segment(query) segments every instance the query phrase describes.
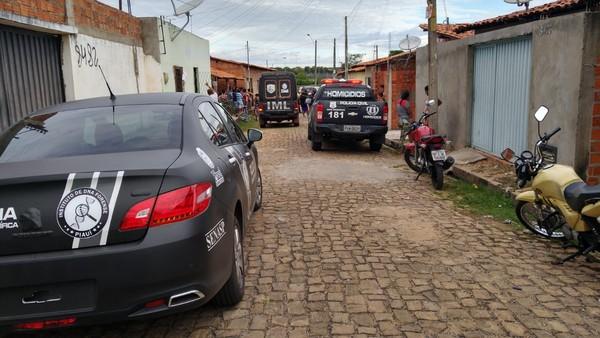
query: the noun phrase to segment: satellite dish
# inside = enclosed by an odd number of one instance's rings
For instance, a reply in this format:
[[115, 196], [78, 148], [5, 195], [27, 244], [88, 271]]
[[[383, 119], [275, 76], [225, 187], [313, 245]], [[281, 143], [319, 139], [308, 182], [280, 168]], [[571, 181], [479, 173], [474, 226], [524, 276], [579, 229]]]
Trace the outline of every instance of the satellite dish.
[[402, 39], [399, 44], [399, 48], [404, 51], [406, 52], [410, 52], [417, 49], [421, 44], [421, 40], [419, 37], [406, 35], [406, 38]]
[[202, 4], [205, 0], [194, 0], [182, 1], [182, 5], [176, 6], [173, 0], [171, 0], [171, 1], [173, 5], [174, 11], [175, 16], [178, 16], [183, 15], [188, 13]]
[[182, 3], [178, 6], [175, 5], [175, 0], [171, 0], [175, 16], [180, 16], [185, 14], [187, 17], [186, 23], [182, 26], [180, 30], [175, 33], [171, 38], [171, 41], [174, 41], [190, 22], [190, 11], [191, 11], [201, 5], [205, 0], [196, 0], [178, 1]]
[[532, 0], [504, 0], [505, 3], [511, 4], [515, 4], [519, 6], [519, 7], [524, 6], [525, 6], [527, 11], [529, 8], [529, 2]]

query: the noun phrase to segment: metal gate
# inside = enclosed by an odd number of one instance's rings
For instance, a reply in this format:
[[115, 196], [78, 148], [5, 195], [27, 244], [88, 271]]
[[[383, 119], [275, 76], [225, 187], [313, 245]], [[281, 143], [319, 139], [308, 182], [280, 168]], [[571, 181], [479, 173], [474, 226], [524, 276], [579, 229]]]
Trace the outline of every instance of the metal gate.
[[518, 153], [527, 148], [527, 138], [529, 95], [531, 72], [531, 37], [527, 37], [511, 40], [507, 40], [475, 47], [474, 53], [473, 102], [472, 137], [472, 145], [476, 148], [499, 155], [503, 149], [509, 147]]
[[0, 25], [0, 132], [33, 111], [54, 104], [64, 102], [64, 91], [61, 70], [60, 37], [6, 26]]

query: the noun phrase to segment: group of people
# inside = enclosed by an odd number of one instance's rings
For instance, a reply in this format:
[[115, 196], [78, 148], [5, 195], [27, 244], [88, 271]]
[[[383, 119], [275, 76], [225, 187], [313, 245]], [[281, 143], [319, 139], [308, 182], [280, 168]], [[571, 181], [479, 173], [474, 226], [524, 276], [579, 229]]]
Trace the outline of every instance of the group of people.
[[254, 94], [252, 90], [248, 90], [244, 88], [231, 88], [221, 90], [219, 94], [217, 94], [216, 90], [206, 83], [207, 93], [215, 102], [218, 102], [228, 106], [232, 111], [236, 113], [236, 117], [242, 120], [247, 121], [251, 113], [257, 116], [258, 110], [259, 94]]

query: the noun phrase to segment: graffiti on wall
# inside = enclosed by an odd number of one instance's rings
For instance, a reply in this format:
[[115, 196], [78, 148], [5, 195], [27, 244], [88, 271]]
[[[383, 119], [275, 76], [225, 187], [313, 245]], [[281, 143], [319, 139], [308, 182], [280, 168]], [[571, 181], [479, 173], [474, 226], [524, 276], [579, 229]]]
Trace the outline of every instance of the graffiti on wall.
[[78, 66], [82, 68], [82, 65], [86, 65], [90, 67], [98, 67], [99, 61], [97, 55], [96, 47], [91, 45], [88, 43], [85, 45], [76, 43], [75, 48], [75, 52], [78, 58]]

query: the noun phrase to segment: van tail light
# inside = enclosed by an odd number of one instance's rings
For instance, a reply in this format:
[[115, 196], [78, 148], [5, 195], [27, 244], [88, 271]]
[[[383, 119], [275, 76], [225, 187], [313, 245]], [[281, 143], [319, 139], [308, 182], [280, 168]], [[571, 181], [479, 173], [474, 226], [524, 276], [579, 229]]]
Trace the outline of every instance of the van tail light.
[[318, 103], [316, 107], [317, 118], [316, 116], [316, 118], [318, 123], [322, 122], [323, 120], [324, 105], [322, 103]]
[[294, 107], [295, 110], [298, 111], [299, 111], [299, 107], [300, 109], [299, 104], [298, 102], [295, 102]]
[[66, 327], [74, 325], [76, 322], [76, 317], [70, 317], [66, 318], [54, 320], [48, 320], [32, 322], [17, 324], [13, 327], [17, 330], [41, 330], [45, 329]]
[[148, 199], [138, 203], [129, 209], [124, 218], [120, 226], [120, 231], [128, 231], [149, 227], [159, 226], [182, 221], [199, 216], [207, 210], [210, 205], [212, 197], [212, 183], [200, 183], [181, 188], [161, 194], [157, 197]]
[[384, 104], [383, 111], [383, 123], [387, 125], [389, 112], [388, 104]]
[[260, 103], [258, 107], [258, 111], [260, 112], [264, 112], [265, 109], [263, 108], [265, 107], [264, 104], [265, 103]]

